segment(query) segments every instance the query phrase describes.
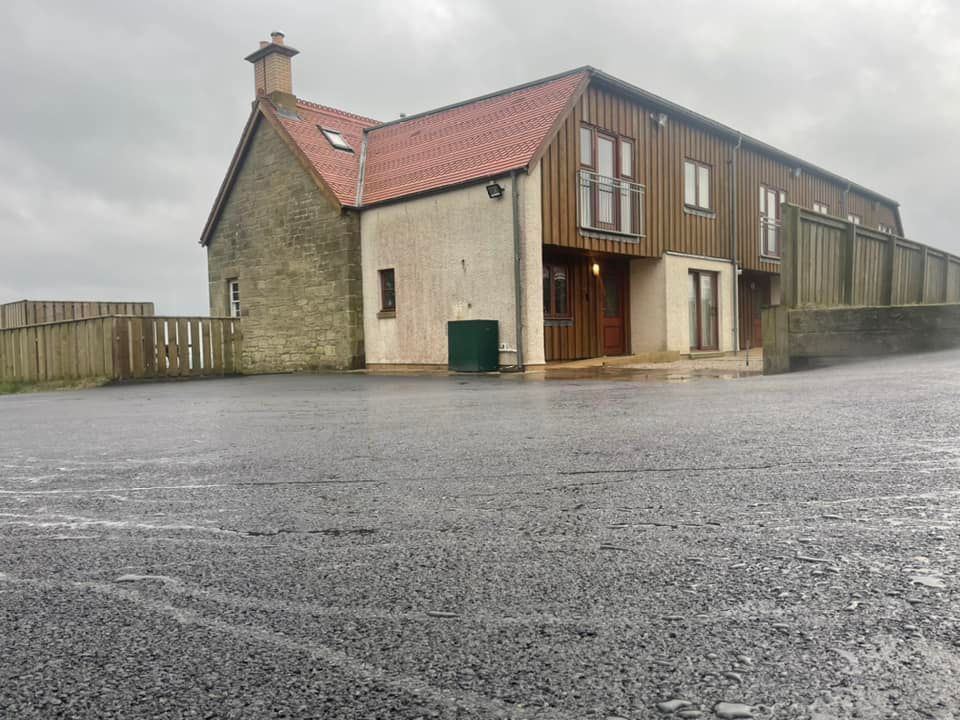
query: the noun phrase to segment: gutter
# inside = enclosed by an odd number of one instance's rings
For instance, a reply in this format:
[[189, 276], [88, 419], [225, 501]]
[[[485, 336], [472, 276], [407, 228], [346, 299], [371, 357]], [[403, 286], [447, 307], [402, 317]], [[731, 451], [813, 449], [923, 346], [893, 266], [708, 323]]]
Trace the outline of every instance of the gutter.
[[519, 198], [518, 170], [513, 170], [510, 175], [511, 183], [513, 233], [514, 267], [515, 313], [516, 337], [516, 362], [517, 370], [522, 372], [524, 368], [523, 345], [523, 329], [522, 320], [523, 316], [522, 295], [521, 258], [521, 229], [519, 211]]

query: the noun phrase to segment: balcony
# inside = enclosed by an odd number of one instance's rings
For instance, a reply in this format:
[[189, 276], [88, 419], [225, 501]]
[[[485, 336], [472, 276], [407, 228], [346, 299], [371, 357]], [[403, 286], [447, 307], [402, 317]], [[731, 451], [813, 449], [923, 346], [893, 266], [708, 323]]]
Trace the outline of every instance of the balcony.
[[644, 216], [644, 186], [639, 184], [615, 178], [604, 176], [585, 170], [580, 170], [578, 176], [578, 219], [580, 228], [598, 233], [619, 235], [622, 242], [636, 242], [645, 235]]

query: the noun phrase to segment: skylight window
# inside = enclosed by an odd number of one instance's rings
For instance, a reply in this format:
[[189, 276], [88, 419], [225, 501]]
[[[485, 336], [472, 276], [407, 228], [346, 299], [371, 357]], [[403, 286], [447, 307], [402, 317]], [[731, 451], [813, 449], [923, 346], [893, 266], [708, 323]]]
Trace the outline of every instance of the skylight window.
[[353, 148], [343, 136], [340, 132], [326, 128], [320, 127], [320, 129], [326, 138], [331, 144], [335, 148], [353, 153]]

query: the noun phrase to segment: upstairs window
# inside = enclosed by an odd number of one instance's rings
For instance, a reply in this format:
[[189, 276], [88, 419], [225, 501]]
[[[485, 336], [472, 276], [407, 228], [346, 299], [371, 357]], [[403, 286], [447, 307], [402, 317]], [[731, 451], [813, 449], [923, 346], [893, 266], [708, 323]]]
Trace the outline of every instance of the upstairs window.
[[849, 213], [847, 217], [847, 220], [855, 225], [862, 225], [862, 218], [860, 215]]
[[353, 148], [340, 132], [326, 128], [320, 127], [321, 131], [333, 147], [339, 150], [353, 152]]
[[825, 215], [829, 215], [829, 207], [826, 203], [814, 202], [813, 205], [813, 211], [820, 214]]
[[887, 234], [892, 234], [890, 235], [896, 234], [896, 230], [891, 226], [887, 225], [883, 223], [879, 223], [879, 228], [880, 232]]
[[232, 279], [228, 281], [228, 295], [229, 313], [231, 317], [239, 318], [241, 315], [240, 290], [239, 281], [236, 279]]
[[761, 255], [770, 258], [780, 258], [782, 253], [781, 246], [782, 206], [786, 201], [787, 193], [761, 184], [759, 200], [760, 216]]
[[689, 159], [684, 161], [684, 203], [686, 207], [691, 209], [710, 212], [712, 208], [711, 199], [711, 167], [703, 163]]
[[579, 140], [580, 145], [579, 154], [580, 165], [578, 209], [580, 226], [588, 229], [638, 237], [642, 235], [641, 187], [635, 183], [637, 172], [635, 141], [610, 132], [584, 125], [580, 127]]

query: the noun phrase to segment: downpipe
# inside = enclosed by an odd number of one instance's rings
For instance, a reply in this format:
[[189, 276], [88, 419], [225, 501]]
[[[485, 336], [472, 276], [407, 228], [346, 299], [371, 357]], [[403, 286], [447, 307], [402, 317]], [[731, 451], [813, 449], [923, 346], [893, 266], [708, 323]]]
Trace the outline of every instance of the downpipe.
[[523, 345], [523, 327], [522, 323], [523, 311], [522, 297], [523, 293], [521, 267], [521, 228], [519, 211], [520, 201], [518, 177], [518, 170], [513, 170], [510, 175], [511, 183], [512, 216], [514, 263], [515, 320], [515, 335], [516, 349], [514, 366], [501, 368], [501, 372], [523, 372], [524, 368]]
[[739, 151], [742, 145], [743, 134], [739, 134], [737, 143], [733, 149], [733, 156], [731, 166], [732, 181], [731, 186], [732, 190], [731, 211], [732, 224], [731, 237], [731, 261], [733, 269], [732, 297], [733, 317], [733, 346], [735, 354], [740, 352], [739, 333], [739, 294], [740, 272], [738, 262], [738, 168]]

